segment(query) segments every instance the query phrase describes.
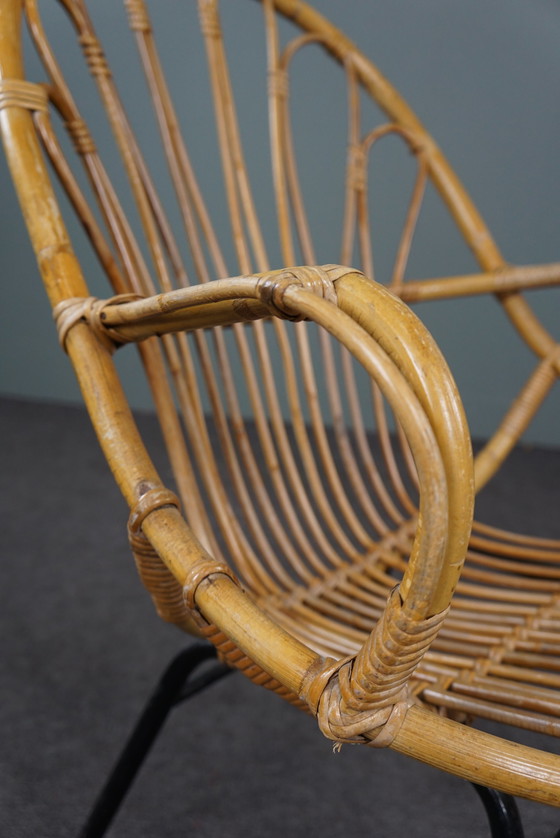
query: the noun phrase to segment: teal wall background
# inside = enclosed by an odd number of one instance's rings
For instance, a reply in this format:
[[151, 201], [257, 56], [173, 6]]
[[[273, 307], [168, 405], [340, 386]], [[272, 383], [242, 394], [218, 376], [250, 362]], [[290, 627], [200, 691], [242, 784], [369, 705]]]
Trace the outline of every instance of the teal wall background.
[[[316, 7], [345, 31], [373, 59], [407, 99], [439, 143], [474, 198], [508, 260], [520, 264], [560, 260], [560, 98], [560, 7], [552, 0], [421, 0], [317, 0]], [[79, 394], [65, 358], [60, 352], [3, 157], [0, 161], [0, 272], [2, 277], [0, 394], [44, 400], [79, 401]], [[428, 323], [448, 358], [462, 394], [474, 437], [489, 436], [535, 362], [519, 341], [494, 300], [476, 298], [458, 303], [417, 307], [417, 313]], [[344, 145], [344, 78], [317, 54], [301, 65], [301, 83], [293, 92], [295, 116], [302, 130], [298, 151], [309, 213], [313, 220], [319, 262], [337, 261], [340, 202], [336, 189], [325, 177], [338, 146]], [[185, 132], [192, 135], [192, 154], [218, 225], [224, 225], [219, 170], [212, 137], [213, 117], [203, 74], [204, 57], [196, 26], [179, 20], [177, 0], [159, 0], [159, 36], [169, 46], [164, 56], [167, 68], [175, 71], [174, 92], [185, 113]], [[261, 75], [254, 70], [263, 57], [260, 10], [248, 0], [222, 0], [225, 22], [230, 24], [229, 52], [240, 89], [239, 104], [251, 171], [265, 230], [274, 226], [266, 143], [262, 141], [267, 126]], [[140, 86], [140, 69], [123, 52], [124, 10], [113, 0], [95, 0], [93, 6], [99, 34], [128, 96], [136, 100], [130, 113], [148, 151], [155, 139]], [[434, 200], [428, 199], [424, 236], [412, 256], [415, 276], [470, 271], [472, 263]], [[381, 243], [391, 235], [384, 226], [393, 211], [394, 195], [401, 178], [400, 164], [389, 155], [389, 162], [378, 167], [379, 184], [375, 199], [376, 237]], [[50, 33], [64, 53], [72, 79], [89, 84], [68, 28], [54, 2], [40, 4]], [[526, 436], [528, 442], [557, 445], [560, 398], [555, 391]], [[147, 407], [147, 396], [130, 351], [119, 360], [134, 406]], [[554, 334], [558, 334], [559, 291], [533, 293], [534, 306]], [[86, 253], [83, 261], [95, 292], [105, 295], [95, 261]], [[390, 256], [379, 255], [376, 278], [382, 279], [390, 264]], [[167, 190], [163, 163], [155, 159], [155, 178]], [[40, 70], [30, 54], [28, 77], [40, 80]], [[99, 126], [99, 146], [110, 146], [107, 130]], [[71, 234], [81, 246], [81, 232], [71, 223]], [[280, 259], [273, 243], [271, 254], [273, 264]]]

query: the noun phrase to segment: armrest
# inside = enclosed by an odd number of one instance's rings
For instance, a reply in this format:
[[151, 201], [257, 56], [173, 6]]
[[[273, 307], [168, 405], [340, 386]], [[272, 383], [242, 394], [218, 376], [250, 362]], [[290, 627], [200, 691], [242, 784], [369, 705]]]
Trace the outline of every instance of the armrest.
[[[362, 361], [384, 390], [408, 436], [417, 463], [421, 494], [421, 508], [412, 560], [400, 588], [390, 596], [384, 616], [356, 658], [337, 662], [324, 659], [284, 630], [265, 614], [231, 577], [231, 573], [212, 558], [198, 542], [160, 483], [136, 430], [104, 342], [100, 344], [87, 324], [79, 320], [67, 331], [66, 346], [74, 362], [104, 453], [131, 508], [137, 510], [148, 491], [156, 501], [143, 510], [141, 529], [190, 602], [193, 617], [215, 625], [256, 664], [310, 705], [325, 732], [339, 741], [376, 741], [456, 774], [516, 794], [526, 794], [549, 803], [556, 799], [560, 789], [559, 759], [467, 728], [409, 704], [405, 683], [442, 622], [461, 565], [472, 513], [472, 478], [468, 438], [455, 388], [434, 342], [408, 309], [385, 290], [349, 268], [301, 269], [244, 279], [244, 293], [286, 316], [312, 318], [337, 336]], [[224, 284], [213, 283], [200, 293], [216, 295], [210, 306], [219, 304]], [[528, 788], [527, 765], [540, 779]]]
[[[464, 559], [472, 522], [473, 486], [470, 442], [460, 400], [448, 369], [431, 336], [411, 311], [394, 295], [353, 269], [331, 265], [320, 267], [300, 267], [213, 282], [140, 300], [114, 299], [89, 308], [95, 314], [96, 328], [116, 342], [141, 339], [165, 332], [206, 327], [273, 315], [294, 320], [305, 318], [313, 320], [339, 340], [365, 368], [386, 397], [408, 440], [418, 473], [420, 492], [419, 518], [408, 568], [398, 589], [390, 596], [385, 613], [355, 660], [327, 663], [321, 673], [301, 686], [304, 697], [319, 716], [324, 731], [338, 740], [356, 736], [355, 716], [368, 712], [360, 722], [360, 736], [376, 727], [384, 727], [390, 715], [394, 731], [409, 705], [406, 683], [443, 622]], [[341, 705], [347, 720], [341, 723]], [[343, 732], [346, 723], [352, 731]]]

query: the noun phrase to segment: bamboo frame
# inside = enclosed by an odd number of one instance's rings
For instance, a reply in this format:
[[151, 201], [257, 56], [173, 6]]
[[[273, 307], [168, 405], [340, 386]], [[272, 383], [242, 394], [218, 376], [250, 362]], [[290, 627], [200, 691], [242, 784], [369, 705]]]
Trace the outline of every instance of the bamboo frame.
[[[483, 222], [429, 134], [386, 80], [340, 32], [300, 0], [262, 0], [268, 55], [271, 155], [284, 269], [271, 272], [245, 163], [217, 0], [199, 0], [239, 277], [230, 275], [192, 166], [162, 69], [148, 13], [141, 0], [124, 0], [152, 97], [196, 278], [192, 283], [82, 0], [62, 0], [99, 90], [138, 207], [145, 253], [123, 210], [90, 133], [44, 33], [35, 0], [0, 0], [0, 131], [47, 292], [104, 454], [131, 510], [130, 539], [140, 573], [162, 617], [209, 638], [227, 661], [254, 681], [311, 710], [324, 734], [339, 742], [356, 741], [391, 747], [466, 778], [560, 806], [560, 758], [467, 728], [455, 719], [470, 713], [560, 735], [560, 670], [551, 652], [560, 647], [560, 543], [514, 535], [476, 524], [470, 536], [474, 493], [499, 468], [557, 377], [560, 353], [519, 292], [559, 282], [560, 265], [507, 267]], [[289, 93], [293, 57], [310, 44], [320, 44], [341, 63], [349, 86], [349, 141], [342, 254], [348, 262], [355, 239], [366, 274], [373, 272], [367, 201], [369, 152], [389, 134], [398, 135], [419, 163], [395, 260], [391, 291], [349, 266], [317, 265], [293, 151]], [[518, 331], [538, 357], [537, 369], [473, 466], [468, 433], [458, 392], [436, 344], [405, 303], [480, 293], [496, 293]], [[407, 259], [427, 180], [437, 188], [482, 267], [477, 275], [412, 281], [406, 278]], [[137, 342], [151, 385], [183, 504], [163, 486], [136, 429], [110, 355], [117, 345]], [[47, 153], [93, 243], [116, 296], [96, 302], [89, 294], [49, 181], [43, 153]], [[99, 210], [99, 222], [77, 182], [49, 118], [50, 103], [62, 115], [82, 161]], [[23, 11], [49, 78], [47, 87], [25, 80], [18, 29]], [[362, 129], [360, 90], [373, 96], [390, 121], [367, 132]], [[379, 453], [370, 442], [361, 394], [363, 370], [372, 389], [370, 410], [378, 429]], [[291, 17], [305, 33], [282, 49], [275, 14]], [[232, 375], [235, 352], [253, 419], [248, 424]], [[204, 399], [213, 411], [219, 450], [212, 446]], [[396, 417], [395, 447], [385, 406]], [[326, 381], [326, 407], [317, 388], [320, 377]], [[308, 265], [293, 268], [299, 251]], [[281, 406], [284, 390], [289, 417]]]

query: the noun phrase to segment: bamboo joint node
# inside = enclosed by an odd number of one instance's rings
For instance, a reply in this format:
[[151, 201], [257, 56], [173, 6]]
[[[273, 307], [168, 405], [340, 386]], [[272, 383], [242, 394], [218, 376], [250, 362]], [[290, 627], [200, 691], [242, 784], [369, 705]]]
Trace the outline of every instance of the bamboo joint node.
[[18, 107], [33, 111], [41, 111], [46, 112], [48, 109], [48, 95], [46, 87], [42, 84], [34, 83], [18, 79], [6, 79], [0, 79], [0, 109], [11, 107]]
[[286, 291], [291, 288], [298, 287], [306, 290], [333, 303], [337, 304], [337, 295], [333, 281], [327, 272], [328, 266], [300, 266], [260, 276], [257, 286], [257, 293], [261, 302], [269, 308], [272, 314], [283, 319], [296, 320], [301, 319], [298, 315], [284, 298]]
[[323, 669], [304, 686], [304, 696], [316, 717], [322, 733], [340, 746], [345, 743], [362, 743], [377, 747], [387, 747], [393, 742], [414, 699], [410, 694], [408, 681], [436, 635], [447, 614], [448, 609], [425, 620], [408, 611], [402, 601], [397, 587], [392, 591], [383, 614], [362, 650], [357, 655], [338, 660], [328, 659]]

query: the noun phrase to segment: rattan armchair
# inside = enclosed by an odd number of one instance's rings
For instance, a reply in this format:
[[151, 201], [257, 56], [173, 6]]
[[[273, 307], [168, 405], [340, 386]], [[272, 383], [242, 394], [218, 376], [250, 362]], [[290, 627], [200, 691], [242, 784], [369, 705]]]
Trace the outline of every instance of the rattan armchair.
[[[73, 90], [49, 44], [35, 0], [0, 0], [0, 125], [7, 157], [63, 346], [70, 358], [107, 461], [130, 508], [128, 531], [138, 571], [162, 618], [212, 643], [225, 663], [314, 715], [322, 732], [335, 742], [390, 747], [474, 782], [560, 806], [560, 756], [487, 734], [466, 723], [478, 717], [558, 736], [560, 732], [559, 541], [509, 533], [473, 522], [474, 495], [498, 470], [538, 409], [560, 371], [560, 349], [520, 292], [560, 282], [560, 265], [507, 266], [484, 223], [430, 135], [384, 77], [334, 26], [300, 0], [263, 0], [273, 185], [282, 263], [272, 269], [251, 192], [216, 0], [199, 0], [198, 7], [206, 50], [236, 268], [232, 272], [212, 224], [180, 128], [144, 0], [125, 0], [176, 195], [181, 236], [165, 212], [83, 0], [61, 0], [101, 97], [135, 205], [122, 204]], [[536, 369], [494, 434], [474, 459], [460, 398], [443, 356], [409, 303], [493, 293], [537, 360]], [[341, 264], [327, 264], [315, 253], [299, 181], [290, 120], [289, 93], [293, 57], [312, 43], [325, 47], [347, 79], [349, 110]], [[372, 147], [391, 134], [418, 163], [388, 287], [375, 282], [369, 223], [368, 162]], [[477, 274], [408, 281], [407, 261], [427, 182], [434, 186], [481, 267]], [[115, 367], [112, 353], [127, 342], [137, 344], [176, 479], [173, 491], [162, 483], [140, 437]], [[112, 290], [102, 300], [91, 295], [69, 238], [51, 176], [54, 172], [85, 229]], [[46, 83], [31, 82], [23, 71], [20, 28], [23, 16], [46, 71]], [[376, 127], [363, 123], [360, 104], [367, 93], [387, 117]], [[300, 32], [282, 47], [277, 19], [291, 19]], [[58, 126], [64, 127], [77, 153], [72, 156]], [[212, 446], [210, 426], [220, 442]]]

